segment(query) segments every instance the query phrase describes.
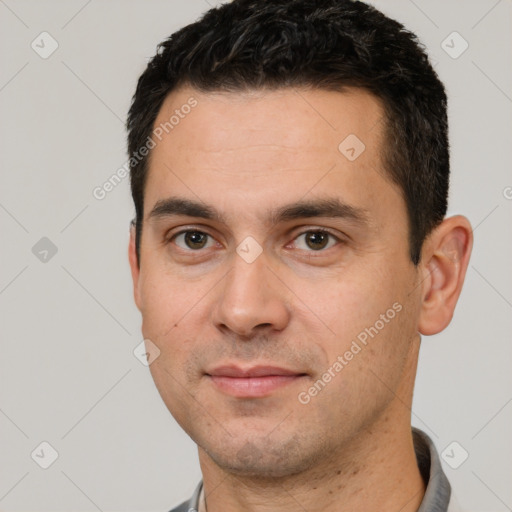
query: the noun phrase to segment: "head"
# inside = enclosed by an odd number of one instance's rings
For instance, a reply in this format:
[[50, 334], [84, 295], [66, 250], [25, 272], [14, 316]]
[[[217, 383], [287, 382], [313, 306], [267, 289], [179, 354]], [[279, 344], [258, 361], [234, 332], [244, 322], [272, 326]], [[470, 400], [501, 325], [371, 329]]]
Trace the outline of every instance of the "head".
[[[160, 356], [149, 366], [162, 398], [175, 418], [197, 443], [201, 453], [225, 469], [257, 475], [288, 476], [347, 449], [348, 441], [384, 420], [402, 424], [410, 423], [410, 412], [403, 404], [411, 401], [420, 334], [435, 334], [448, 325], [461, 289], [472, 243], [470, 224], [461, 216], [445, 219], [449, 177], [449, 156], [445, 91], [414, 35], [370, 6], [346, 0], [265, 2], [237, 0], [212, 10], [162, 43], [140, 78], [128, 118], [132, 192], [136, 213], [129, 249], [136, 304], [142, 312], [144, 337], [159, 348]], [[268, 372], [274, 366], [275, 378], [249, 379], [232, 379], [231, 371]]]

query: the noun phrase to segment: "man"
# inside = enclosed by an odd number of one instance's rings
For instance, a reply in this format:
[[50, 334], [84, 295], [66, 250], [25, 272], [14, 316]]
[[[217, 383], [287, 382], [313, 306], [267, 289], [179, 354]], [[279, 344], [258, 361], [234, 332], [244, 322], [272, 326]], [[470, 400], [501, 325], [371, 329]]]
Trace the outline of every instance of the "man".
[[436, 334], [449, 325], [460, 293], [472, 247], [472, 229], [465, 216], [446, 217], [449, 171], [445, 91], [414, 35], [367, 4], [345, 0], [237, 0], [208, 12], [201, 20], [180, 30], [163, 43], [140, 78], [128, 118], [132, 194], [137, 211], [128, 248], [136, 303], [141, 312], [151, 373], [168, 410], [197, 445], [203, 478], [191, 500], [174, 509], [216, 512], [252, 511], [447, 511], [450, 506], [450, 487], [428, 435], [411, 427], [411, 404], [421, 336]]

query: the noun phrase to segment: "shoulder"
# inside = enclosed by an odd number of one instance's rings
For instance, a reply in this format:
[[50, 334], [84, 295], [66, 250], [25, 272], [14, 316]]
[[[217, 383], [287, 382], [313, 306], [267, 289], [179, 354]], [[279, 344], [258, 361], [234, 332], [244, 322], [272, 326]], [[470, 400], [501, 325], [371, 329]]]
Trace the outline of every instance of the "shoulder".
[[197, 512], [199, 504], [199, 497], [202, 490], [202, 480], [197, 486], [192, 496], [189, 500], [185, 501], [176, 507], [170, 510], [169, 512]]
[[190, 506], [190, 500], [187, 500], [178, 506], [170, 510], [169, 512], [193, 512], [191, 511], [198, 512], [194, 508]]

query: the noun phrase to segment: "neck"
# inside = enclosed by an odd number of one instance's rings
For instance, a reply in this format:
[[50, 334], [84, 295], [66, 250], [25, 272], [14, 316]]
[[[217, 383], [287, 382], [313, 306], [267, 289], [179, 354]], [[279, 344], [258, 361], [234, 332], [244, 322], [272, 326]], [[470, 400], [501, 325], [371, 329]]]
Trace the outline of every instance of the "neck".
[[298, 509], [319, 510], [326, 512], [345, 512], [362, 509], [368, 512], [384, 512], [388, 511], [417, 512], [425, 492], [425, 485], [418, 468], [409, 424], [407, 428], [399, 430], [389, 428], [382, 430], [373, 427], [351, 442], [350, 453], [358, 452], [357, 463], [348, 464], [344, 462], [336, 465], [330, 461], [327, 467], [317, 467], [301, 474], [279, 479], [268, 479], [244, 477], [224, 472], [200, 450], [200, 458], [204, 489], [208, 512], [273, 512], [277, 510], [294, 512]]

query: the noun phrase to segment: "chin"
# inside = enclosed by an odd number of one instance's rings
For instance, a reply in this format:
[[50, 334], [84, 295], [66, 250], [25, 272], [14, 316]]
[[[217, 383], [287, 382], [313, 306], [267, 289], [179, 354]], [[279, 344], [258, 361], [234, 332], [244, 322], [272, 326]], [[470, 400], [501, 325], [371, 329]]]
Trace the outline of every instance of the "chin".
[[248, 440], [238, 448], [233, 446], [228, 447], [224, 444], [224, 452], [219, 452], [217, 445], [212, 449], [203, 449], [217, 466], [230, 473], [253, 478], [272, 479], [289, 477], [305, 471], [315, 463], [315, 459], [320, 459], [321, 455], [315, 453], [314, 447], [304, 450], [296, 435], [287, 440], [277, 440], [271, 443], [266, 436], [256, 440]]

